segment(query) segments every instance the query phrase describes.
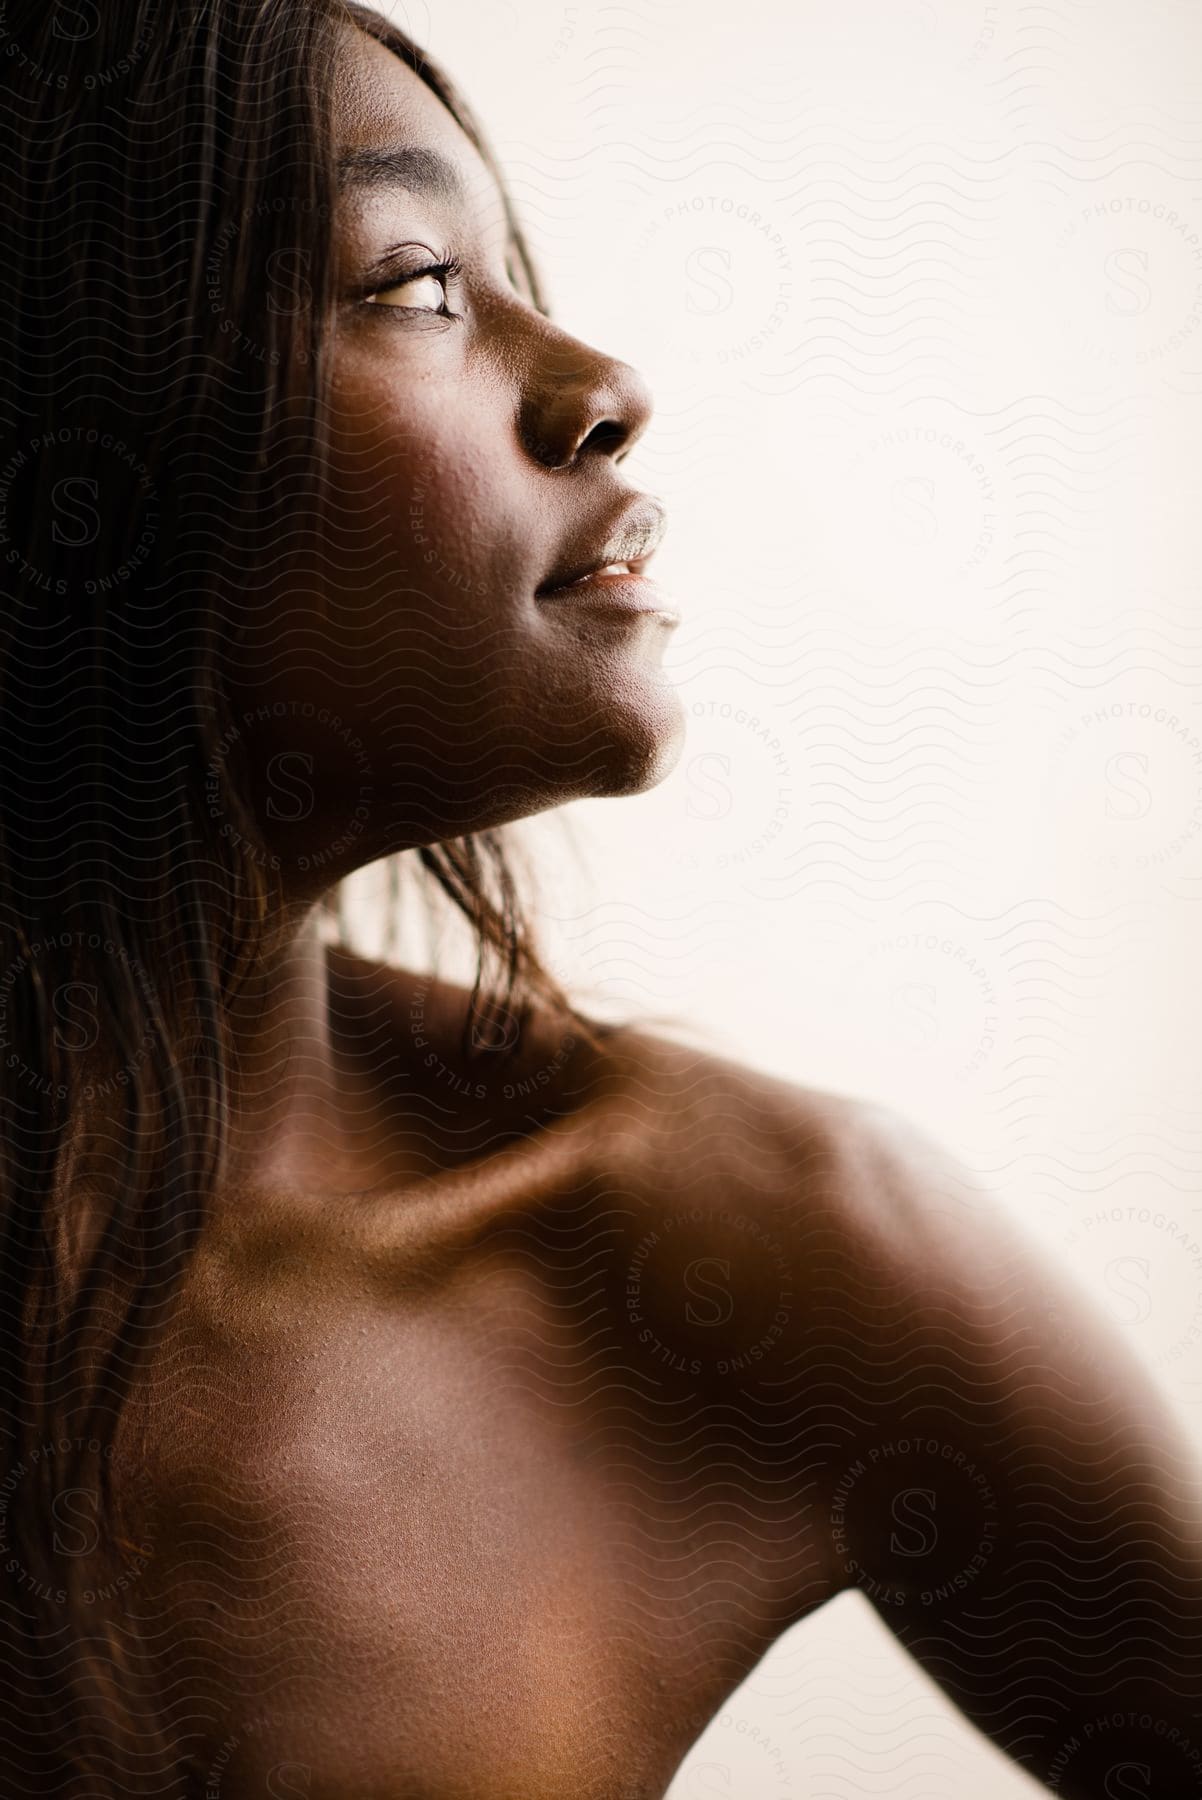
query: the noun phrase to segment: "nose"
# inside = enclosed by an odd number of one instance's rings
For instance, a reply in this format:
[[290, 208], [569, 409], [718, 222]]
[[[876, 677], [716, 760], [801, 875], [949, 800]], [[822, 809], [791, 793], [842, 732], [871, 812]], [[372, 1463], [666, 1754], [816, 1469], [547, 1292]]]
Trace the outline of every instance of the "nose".
[[590, 456], [607, 456], [620, 463], [644, 432], [652, 414], [653, 402], [649, 386], [636, 369], [556, 331], [545, 339], [530, 360], [528, 382], [519, 409], [519, 432], [525, 449], [543, 466], [556, 469], [570, 466]]

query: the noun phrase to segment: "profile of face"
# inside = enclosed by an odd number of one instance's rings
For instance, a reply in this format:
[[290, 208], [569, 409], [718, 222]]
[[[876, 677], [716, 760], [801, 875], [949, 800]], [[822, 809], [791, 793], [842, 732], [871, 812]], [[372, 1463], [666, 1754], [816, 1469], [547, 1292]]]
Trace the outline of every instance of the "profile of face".
[[[247, 719], [259, 818], [285, 863], [317, 866], [323, 845], [345, 846], [322, 872], [331, 876], [398, 849], [475, 832], [579, 797], [639, 792], [668, 774], [680, 751], [683, 712], [661, 665], [676, 613], [642, 567], [663, 534], [663, 508], [628, 482], [620, 465], [650, 419], [650, 394], [635, 370], [567, 335], [536, 306], [521, 272], [499, 187], [484, 158], [432, 89], [381, 42], [348, 28], [334, 79], [341, 194], [335, 232], [339, 295], [331, 345], [331, 458], [316, 566], [288, 567], [286, 579], [252, 595], [237, 659], [235, 713]], [[630, 565], [576, 586], [572, 577], [607, 563]]]

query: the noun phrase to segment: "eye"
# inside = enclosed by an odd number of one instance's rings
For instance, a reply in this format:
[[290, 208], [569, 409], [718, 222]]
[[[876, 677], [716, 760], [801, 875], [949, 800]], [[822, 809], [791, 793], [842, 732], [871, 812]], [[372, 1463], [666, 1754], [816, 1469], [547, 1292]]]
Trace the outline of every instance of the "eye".
[[456, 259], [447, 259], [390, 280], [363, 297], [365, 304], [450, 317], [457, 317], [448, 307], [448, 286], [462, 271]]
[[446, 284], [441, 276], [428, 272], [409, 277], [368, 297], [367, 304], [394, 306], [424, 311], [438, 311], [446, 306]]

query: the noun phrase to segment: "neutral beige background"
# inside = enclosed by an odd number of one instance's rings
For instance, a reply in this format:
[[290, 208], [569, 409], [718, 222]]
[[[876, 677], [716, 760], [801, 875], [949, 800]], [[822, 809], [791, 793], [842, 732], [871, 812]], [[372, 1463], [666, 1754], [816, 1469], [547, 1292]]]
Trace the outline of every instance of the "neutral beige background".
[[[974, 0], [742, 0], [563, 6], [556, 0], [443, 0], [388, 10], [457, 76], [490, 128], [565, 323], [644, 368], [659, 412], [630, 472], [665, 498], [674, 522], [659, 565], [687, 612], [669, 656], [691, 723], [682, 765], [653, 795], [575, 809], [573, 855], [558, 819], [528, 831], [544, 868], [553, 960], [601, 1008], [679, 1017], [705, 1043], [797, 1080], [881, 1097], [920, 1119], [991, 1183], [1076, 1271], [1202, 1436], [1202, 1057], [1197, 1029], [1202, 908], [1202, 8], [1192, 0], [1078, 0], [985, 6]], [[811, 1796], [1007, 1800], [1035, 1792], [961, 1722], [852, 1597], [784, 1639], [715, 1722], [677, 1776], [670, 1798]]]

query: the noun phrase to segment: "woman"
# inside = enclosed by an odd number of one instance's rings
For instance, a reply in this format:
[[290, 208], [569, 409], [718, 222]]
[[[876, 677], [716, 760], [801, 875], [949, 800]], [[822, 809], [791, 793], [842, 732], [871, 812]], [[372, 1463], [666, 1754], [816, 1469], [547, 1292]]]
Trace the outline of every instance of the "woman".
[[[575, 797], [646, 789], [678, 755], [681, 715], [659, 664], [675, 616], [646, 573], [664, 521], [620, 467], [651, 412], [640, 377], [552, 323], [489, 152], [452, 87], [399, 32], [344, 0], [123, 0], [109, 8], [33, 1], [5, 7], [3, 619], [3, 1359], [4, 1793], [8, 1795], [629, 1800], [660, 1795], [706, 1722], [781, 1633], [841, 1591], [858, 1588], [969, 1718], [1051, 1790], [1070, 1795], [1202, 1792], [1202, 1543], [1195, 1464], [1159, 1397], [1077, 1299], [939, 1157], [869, 1109], [578, 1016], [536, 957], [499, 828]], [[481, 956], [473, 992], [327, 947], [320, 922], [352, 870], [395, 855], [419, 864], [472, 924]]]

